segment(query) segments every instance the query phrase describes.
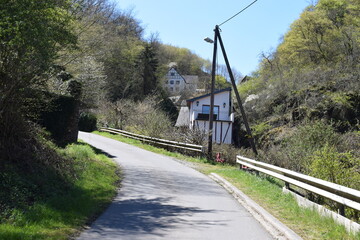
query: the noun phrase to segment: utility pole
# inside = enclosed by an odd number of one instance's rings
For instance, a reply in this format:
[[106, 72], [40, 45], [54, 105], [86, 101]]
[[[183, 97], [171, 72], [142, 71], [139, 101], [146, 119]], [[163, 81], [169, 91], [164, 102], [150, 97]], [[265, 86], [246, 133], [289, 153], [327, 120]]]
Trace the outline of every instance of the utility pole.
[[[224, 59], [226, 64], [227, 68], [236, 97], [239, 107], [244, 123], [247, 133], [250, 144], [253, 151], [256, 155], [258, 154], [252, 134], [244, 108], [238, 91], [228, 59], [220, 33], [218, 24], [216, 25], [214, 31], [215, 31], [214, 42], [214, 47], [212, 67], [212, 72], [211, 93], [211, 97], [210, 102], [211, 100], [209, 119], [209, 129], [208, 152], [208, 157], [211, 158], [212, 152], [212, 141], [213, 119], [214, 98], [215, 78], [216, 65], [217, 47], [217, 41], [219, 40]], [[210, 42], [208, 38], [204, 40]]]
[[208, 143], [208, 159], [211, 159], [212, 157], [212, 143], [213, 133], [213, 129], [214, 103], [214, 99], [215, 79], [216, 66], [217, 48], [217, 39], [218, 37], [215, 29], [214, 40], [213, 57], [212, 66], [212, 70], [211, 89], [210, 104], [209, 123]]
[[216, 24], [215, 30], [215, 34], [218, 37], [223, 55], [227, 68], [231, 81], [237, 100], [244, 123], [253, 152], [257, 155], [258, 154], [252, 134], [244, 108], [237, 88], [229, 62], [227, 56], [222, 39], [220, 33], [219, 28]]

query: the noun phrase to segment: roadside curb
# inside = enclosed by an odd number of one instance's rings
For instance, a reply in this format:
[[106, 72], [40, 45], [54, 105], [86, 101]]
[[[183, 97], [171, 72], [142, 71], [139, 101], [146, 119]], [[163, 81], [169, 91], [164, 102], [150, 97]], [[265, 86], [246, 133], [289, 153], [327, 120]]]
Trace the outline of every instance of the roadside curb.
[[215, 173], [210, 173], [209, 177], [226, 189], [230, 193], [232, 194], [235, 199], [253, 215], [255, 219], [261, 223], [264, 227], [275, 239], [282, 240], [301, 240], [303, 239], [293, 231], [278, 220], [259, 205], [230, 183], [226, 180]]

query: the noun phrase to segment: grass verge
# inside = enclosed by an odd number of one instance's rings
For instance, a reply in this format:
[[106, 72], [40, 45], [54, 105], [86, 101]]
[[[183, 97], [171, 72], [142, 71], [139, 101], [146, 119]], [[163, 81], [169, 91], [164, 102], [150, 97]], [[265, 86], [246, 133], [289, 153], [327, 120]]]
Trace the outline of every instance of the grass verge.
[[140, 147], [147, 150], [186, 161], [192, 162], [194, 167], [205, 174], [214, 172], [225, 178], [235, 186], [246, 194], [278, 219], [289, 227], [304, 239], [313, 239], [326, 240], [330, 239], [339, 240], [360, 240], [360, 233], [356, 235], [347, 233], [344, 227], [337, 224], [330, 218], [322, 217], [315, 211], [299, 207], [296, 201], [291, 195], [283, 194], [282, 191], [283, 183], [273, 178], [261, 176], [259, 177], [248, 172], [240, 171], [236, 167], [228, 165], [210, 163], [204, 158], [197, 158], [185, 156], [179, 153], [174, 153], [142, 143], [140, 141], [113, 134], [101, 132], [94, 132], [97, 134]]
[[[118, 168], [116, 164], [104, 155], [97, 154], [95, 150], [89, 146], [84, 144], [71, 144], [66, 149], [58, 150], [59, 154], [71, 161], [73, 172], [73, 177], [67, 180], [67, 186], [63, 189], [64, 182], [54, 182], [46, 183], [47, 179], [43, 179], [45, 185], [51, 184], [52, 193], [47, 193], [48, 197], [33, 201], [29, 206], [18, 206], [7, 210], [7, 215], [5, 219], [1, 219], [0, 223], [0, 239], [12, 240], [13, 239], [67, 239], [78, 232], [80, 227], [92, 220], [96, 216], [109, 204], [115, 195], [119, 180]], [[14, 172], [9, 174], [15, 175], [18, 173]]]

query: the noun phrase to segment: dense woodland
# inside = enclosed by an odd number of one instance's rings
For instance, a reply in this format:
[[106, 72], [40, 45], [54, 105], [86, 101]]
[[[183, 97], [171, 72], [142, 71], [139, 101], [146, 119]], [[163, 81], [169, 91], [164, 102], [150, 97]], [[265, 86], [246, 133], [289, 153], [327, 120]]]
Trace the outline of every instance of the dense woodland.
[[[173, 124], [178, 111], [162, 88], [162, 80], [170, 62], [176, 62], [180, 74], [198, 75], [200, 80], [199, 86], [205, 89], [209, 86], [211, 63], [201, 58], [188, 49], [162, 44], [156, 33], [145, 39], [141, 21], [135, 18], [132, 12], [115, 8], [108, 0], [20, 0], [14, 1], [0, 0], [0, 168], [20, 171], [19, 175], [10, 176], [14, 182], [21, 181], [21, 173], [32, 171], [41, 177], [51, 170], [63, 179], [71, 173], [69, 162], [58, 155], [49, 141], [54, 140], [60, 147], [74, 141], [73, 136], [62, 136], [62, 132], [75, 132], [79, 121], [82, 130], [94, 130], [96, 126], [110, 126], [158, 137], [171, 135], [184, 141], [201, 142], [201, 137], [196, 133], [185, 133], [174, 129]], [[259, 159], [355, 188], [360, 190], [360, 0], [319, 0], [316, 4], [310, 5], [292, 25], [275, 51], [263, 54], [258, 70], [238, 86], [247, 112], [259, 152]], [[226, 155], [230, 164], [235, 158], [230, 154], [241, 152], [251, 155], [251, 151], [225, 146], [215, 146]], [[217, 88], [228, 87], [226, 68], [221, 67], [217, 79]], [[7, 201], [0, 190], [0, 212], [15, 203]], [[10, 177], [0, 172], [0, 188], [7, 189], [6, 183]], [[23, 188], [29, 191], [37, 184], [41, 184], [41, 180], [37, 179], [29, 187], [24, 182]], [[242, 75], [236, 71], [236, 78], [240, 79]], [[60, 126], [65, 121], [70, 126]], [[246, 146], [245, 139], [242, 146]]]

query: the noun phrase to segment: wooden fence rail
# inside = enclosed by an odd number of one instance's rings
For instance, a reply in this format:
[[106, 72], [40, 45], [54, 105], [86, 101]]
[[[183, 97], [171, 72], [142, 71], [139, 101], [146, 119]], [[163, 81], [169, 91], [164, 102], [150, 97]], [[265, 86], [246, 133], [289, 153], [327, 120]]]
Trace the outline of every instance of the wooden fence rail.
[[200, 145], [198, 145], [168, 140], [151, 137], [142, 135], [136, 134], [122, 130], [111, 128], [101, 128], [100, 131], [118, 134], [131, 138], [146, 142], [148, 142], [164, 146], [172, 147], [184, 150], [192, 151], [202, 153], [204, 152], [204, 147]]
[[[343, 186], [333, 183], [309, 176], [286, 169], [251, 159], [238, 155], [236, 162], [239, 164], [279, 179], [285, 182], [285, 186], [288, 188], [290, 184], [324, 197], [340, 204], [340, 205], [349, 207], [358, 211], [360, 211], [360, 191]], [[344, 215], [344, 211], [340, 211], [342, 215]]]

